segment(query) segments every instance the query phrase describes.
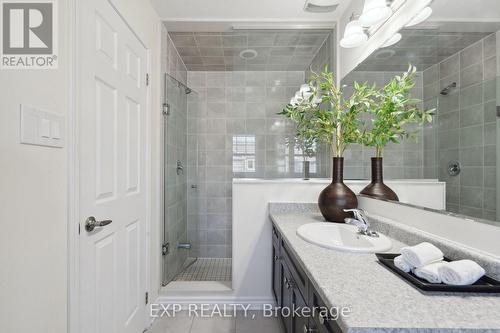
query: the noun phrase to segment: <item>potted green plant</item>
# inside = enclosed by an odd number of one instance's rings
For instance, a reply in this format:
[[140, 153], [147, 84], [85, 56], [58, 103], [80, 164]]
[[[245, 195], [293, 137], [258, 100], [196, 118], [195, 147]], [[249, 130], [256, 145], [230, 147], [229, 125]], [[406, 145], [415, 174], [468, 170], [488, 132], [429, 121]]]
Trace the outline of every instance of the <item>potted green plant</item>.
[[373, 115], [369, 128], [365, 130], [362, 136], [362, 143], [366, 146], [375, 147], [375, 157], [371, 158], [372, 182], [360, 192], [362, 194], [385, 199], [398, 201], [399, 199], [396, 193], [383, 183], [383, 159], [384, 149], [387, 144], [392, 143], [398, 144], [405, 139], [414, 139], [417, 132], [409, 129], [409, 125], [427, 122], [432, 122], [433, 110], [424, 111], [418, 107], [419, 100], [411, 97], [411, 90], [415, 85], [416, 67], [410, 65], [408, 71], [399, 76], [394, 77], [390, 82], [380, 89], [374, 88], [372, 105], [366, 110]]
[[[289, 105], [283, 110], [282, 114], [294, 120], [301, 119], [307, 135], [314, 138], [330, 147], [333, 158], [333, 164], [332, 183], [322, 191], [318, 199], [318, 204], [321, 212], [327, 221], [334, 222], [344, 222], [345, 218], [350, 217], [351, 213], [346, 213], [344, 209], [357, 208], [357, 197], [343, 182], [343, 153], [351, 143], [359, 143], [361, 135], [359, 115], [371, 105], [370, 100], [375, 92], [365, 84], [361, 85], [355, 84], [354, 93], [348, 97], [344, 97], [343, 87], [337, 87], [332, 73], [326, 68], [322, 73], [313, 73], [309, 82], [309, 88], [302, 98], [298, 95], [298, 103]], [[297, 111], [301, 116], [294, 115]]]

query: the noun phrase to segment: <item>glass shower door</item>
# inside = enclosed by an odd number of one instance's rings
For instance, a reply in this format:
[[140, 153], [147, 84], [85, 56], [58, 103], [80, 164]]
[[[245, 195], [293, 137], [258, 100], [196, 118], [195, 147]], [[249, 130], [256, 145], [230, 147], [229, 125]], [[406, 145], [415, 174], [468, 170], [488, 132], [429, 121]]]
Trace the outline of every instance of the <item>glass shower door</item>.
[[188, 95], [191, 91], [184, 85], [166, 73], [164, 79], [164, 96], [163, 125], [163, 189], [164, 194], [163, 207], [164, 222], [163, 227], [163, 273], [162, 284], [166, 285], [177, 276], [185, 264], [189, 250], [181, 246], [188, 243], [187, 222], [187, 162], [187, 101]]

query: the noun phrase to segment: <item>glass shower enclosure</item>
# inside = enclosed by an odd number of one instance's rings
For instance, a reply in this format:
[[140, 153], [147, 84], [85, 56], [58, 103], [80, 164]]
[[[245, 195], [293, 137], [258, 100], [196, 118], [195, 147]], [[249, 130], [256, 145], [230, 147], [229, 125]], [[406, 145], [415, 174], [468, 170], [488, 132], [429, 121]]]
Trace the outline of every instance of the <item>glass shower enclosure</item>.
[[[193, 241], [188, 238], [188, 206], [197, 207], [197, 198], [196, 179], [192, 179], [188, 183], [188, 167], [191, 178], [196, 175], [196, 167], [188, 165], [188, 114], [188, 98], [198, 94], [165, 72], [164, 78], [163, 101], [163, 166], [163, 231], [162, 254], [163, 264], [162, 285], [166, 285], [177, 277], [181, 271], [197, 259], [191, 256]], [[190, 142], [191, 145], [197, 143]]]

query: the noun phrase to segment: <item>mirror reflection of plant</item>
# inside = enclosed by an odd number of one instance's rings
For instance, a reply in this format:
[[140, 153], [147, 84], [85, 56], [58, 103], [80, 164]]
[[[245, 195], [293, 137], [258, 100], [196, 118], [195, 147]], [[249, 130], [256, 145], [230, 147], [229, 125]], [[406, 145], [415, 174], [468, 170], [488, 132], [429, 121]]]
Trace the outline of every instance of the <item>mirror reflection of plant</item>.
[[294, 138], [287, 138], [287, 145], [297, 147], [301, 150], [305, 162], [309, 158], [313, 157], [316, 152], [315, 148], [318, 141], [316, 136], [314, 134], [314, 130], [310, 127], [312, 122], [310, 118], [313, 113], [308, 109], [315, 107], [314, 104], [309, 103], [309, 98], [311, 93], [304, 94], [306, 98], [301, 97], [286, 106], [279, 114], [285, 116], [293, 121], [296, 125], [296, 133]]
[[376, 157], [383, 157], [384, 147], [389, 143], [399, 143], [404, 139], [415, 139], [418, 130], [412, 131], [407, 128], [412, 124], [422, 124], [426, 122], [432, 122], [432, 117], [435, 109], [424, 111], [417, 106], [421, 101], [411, 97], [411, 90], [415, 85], [416, 67], [410, 65], [408, 71], [399, 76], [394, 77], [391, 81], [382, 88], [378, 90], [373, 85], [373, 93], [374, 97], [371, 107], [367, 108], [368, 112], [373, 115], [370, 128], [365, 130], [362, 136], [362, 143], [367, 146], [375, 147], [376, 151]]
[[348, 97], [344, 97], [344, 87], [337, 87], [332, 73], [326, 66], [323, 72], [312, 74], [309, 83], [310, 92], [303, 99], [299, 98], [296, 104], [290, 104], [280, 113], [293, 120], [297, 125], [297, 130], [303, 138], [313, 138], [328, 145], [334, 157], [342, 157], [345, 150], [349, 144], [359, 143], [362, 135], [360, 128], [362, 124], [358, 116], [370, 107], [375, 90], [365, 84], [354, 83], [354, 93]]

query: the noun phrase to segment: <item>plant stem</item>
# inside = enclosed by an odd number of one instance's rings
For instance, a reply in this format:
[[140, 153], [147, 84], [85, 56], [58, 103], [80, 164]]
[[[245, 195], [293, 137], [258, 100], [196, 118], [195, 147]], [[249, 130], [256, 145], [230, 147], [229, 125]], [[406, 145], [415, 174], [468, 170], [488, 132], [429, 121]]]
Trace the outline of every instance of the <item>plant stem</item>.
[[382, 146], [376, 146], [376, 157], [379, 158], [383, 157], [383, 155], [384, 147]]
[[341, 128], [341, 124], [339, 123], [337, 124], [336, 135], [336, 153], [337, 157], [342, 157], [342, 153], [341, 144], [342, 139], [340, 134], [342, 129]]

